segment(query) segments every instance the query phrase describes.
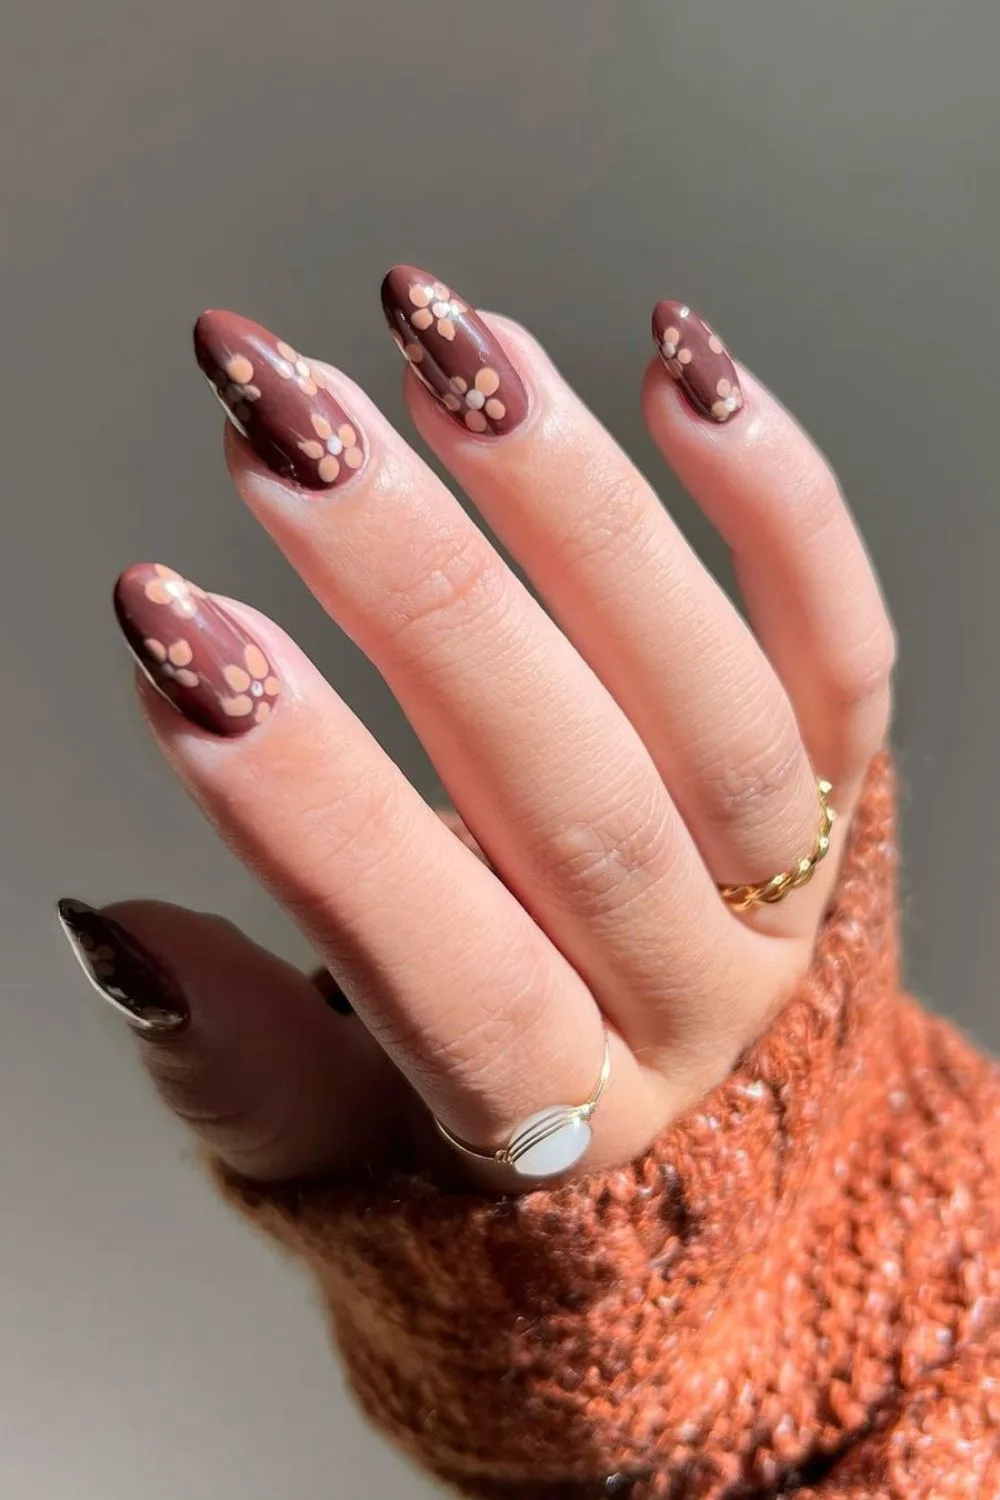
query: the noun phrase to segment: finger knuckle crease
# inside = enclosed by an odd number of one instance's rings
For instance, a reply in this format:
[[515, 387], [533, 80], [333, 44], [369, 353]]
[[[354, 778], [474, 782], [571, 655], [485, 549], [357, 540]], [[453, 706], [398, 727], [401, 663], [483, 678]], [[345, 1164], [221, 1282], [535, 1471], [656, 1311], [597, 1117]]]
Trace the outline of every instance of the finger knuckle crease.
[[567, 892], [573, 905], [593, 916], [624, 905], [637, 886], [644, 886], [653, 880], [662, 863], [667, 841], [666, 811], [651, 808], [642, 816], [622, 814], [597, 821], [568, 822], [549, 837], [539, 855], [545, 885]]
[[709, 789], [708, 805], [709, 813], [715, 823], [723, 826], [742, 825], [760, 816], [763, 809], [768, 810], [786, 801], [800, 790], [803, 773], [803, 749], [797, 738], [788, 738], [775, 743], [751, 757], [742, 759], [741, 763], [724, 764], [707, 773], [705, 778]]
[[449, 616], [468, 617], [497, 606], [506, 592], [507, 578], [499, 559], [484, 537], [475, 530], [469, 535], [438, 538], [433, 548], [426, 549], [416, 557], [411, 576], [399, 577], [385, 598], [383, 633], [387, 641], [395, 641], [412, 632], [434, 627]]

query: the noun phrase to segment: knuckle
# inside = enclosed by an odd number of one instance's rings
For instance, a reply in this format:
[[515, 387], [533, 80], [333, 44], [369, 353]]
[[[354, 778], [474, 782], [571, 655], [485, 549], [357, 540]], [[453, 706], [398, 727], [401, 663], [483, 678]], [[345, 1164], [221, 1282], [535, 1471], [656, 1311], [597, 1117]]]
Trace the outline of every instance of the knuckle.
[[424, 538], [421, 546], [399, 561], [397, 575], [385, 595], [382, 606], [381, 632], [384, 644], [396, 644], [406, 636], [429, 633], [432, 637], [442, 621], [464, 626], [477, 615], [494, 608], [507, 596], [508, 576], [501, 561], [485, 537], [472, 525], [460, 528], [450, 527]]
[[894, 629], [887, 616], [883, 616], [872, 632], [855, 650], [844, 657], [833, 673], [831, 688], [838, 709], [843, 713], [850, 713], [867, 708], [883, 700], [887, 707], [891, 694], [891, 684], [897, 657], [897, 643]]
[[281, 1112], [267, 1091], [251, 1096], [210, 1054], [199, 1053], [189, 1048], [181, 1050], [151, 1048], [144, 1055], [146, 1067], [161, 1098], [174, 1115], [197, 1135], [231, 1161], [238, 1157], [240, 1161], [261, 1165], [276, 1159], [282, 1148], [283, 1136]]
[[649, 490], [638, 474], [625, 470], [618, 464], [601, 463], [585, 472], [583, 483], [571, 506], [566, 509], [563, 525], [554, 534], [555, 547], [562, 562], [575, 569], [596, 560], [604, 567], [624, 554], [630, 556], [654, 547], [663, 513], [652, 504]]
[[543, 887], [559, 892], [563, 899], [584, 916], [597, 917], [620, 908], [666, 872], [670, 827], [670, 817], [665, 797], [659, 789], [627, 800], [598, 820], [568, 821], [548, 834], [539, 847], [536, 857]]
[[766, 817], [770, 821], [776, 811], [801, 794], [807, 761], [800, 740], [794, 732], [785, 731], [763, 737], [759, 748], [704, 773], [704, 784], [707, 790], [705, 810], [712, 823], [722, 827], [744, 826]]
[[531, 1053], [533, 1036], [550, 1025], [553, 976], [538, 944], [513, 941], [508, 950], [511, 963], [505, 962], [502, 985], [493, 977], [479, 985], [460, 984], [454, 987], [459, 999], [447, 1006], [436, 1005], [431, 1012], [426, 1005], [415, 1004], [413, 994], [402, 995], [384, 1009], [376, 1029], [380, 1045], [404, 1063], [420, 1091], [439, 1092], [442, 1086], [475, 1096], [495, 1090], [497, 1077], [509, 1076], [515, 1061]]
[[862, 647], [839, 665], [829, 689], [839, 738], [841, 758], [846, 766], [864, 766], [883, 744], [891, 721], [893, 694], [892, 684], [896, 658], [896, 637], [890, 621], [885, 618]]

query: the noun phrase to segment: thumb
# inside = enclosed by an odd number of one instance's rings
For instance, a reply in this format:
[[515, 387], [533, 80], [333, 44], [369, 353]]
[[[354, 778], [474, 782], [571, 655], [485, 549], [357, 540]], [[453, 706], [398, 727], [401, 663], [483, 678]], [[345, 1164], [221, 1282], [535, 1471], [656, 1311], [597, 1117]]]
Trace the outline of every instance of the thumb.
[[335, 1014], [314, 984], [296, 968], [258, 946], [225, 919], [160, 902], [126, 901], [98, 911], [79, 901], [59, 902], [59, 919], [83, 968], [97, 989], [125, 1016], [138, 1036], [142, 1059], [166, 1103], [234, 1171], [253, 1180], [272, 1180], [349, 1169], [381, 1156], [387, 1148], [396, 1100], [403, 1094], [400, 1078], [359, 1020]]

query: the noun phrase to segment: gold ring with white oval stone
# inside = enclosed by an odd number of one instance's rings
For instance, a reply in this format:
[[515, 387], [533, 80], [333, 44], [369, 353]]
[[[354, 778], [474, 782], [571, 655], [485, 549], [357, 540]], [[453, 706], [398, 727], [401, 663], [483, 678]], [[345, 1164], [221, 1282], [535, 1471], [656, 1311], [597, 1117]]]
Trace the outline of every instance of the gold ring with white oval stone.
[[590, 1120], [609, 1080], [611, 1068], [610, 1036], [605, 1029], [603, 1059], [597, 1083], [588, 1099], [577, 1106], [558, 1105], [546, 1108], [529, 1116], [514, 1129], [506, 1146], [491, 1151], [478, 1149], [459, 1139], [434, 1116], [438, 1131], [452, 1147], [467, 1157], [511, 1168], [519, 1176], [527, 1179], [540, 1180], [560, 1175], [579, 1162], [589, 1147], [592, 1135]]

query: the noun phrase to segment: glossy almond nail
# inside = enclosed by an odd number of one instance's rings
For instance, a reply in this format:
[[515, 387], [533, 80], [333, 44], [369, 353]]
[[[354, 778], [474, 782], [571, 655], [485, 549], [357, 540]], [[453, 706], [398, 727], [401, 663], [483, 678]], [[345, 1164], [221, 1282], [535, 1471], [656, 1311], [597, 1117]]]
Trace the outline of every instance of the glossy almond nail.
[[366, 450], [360, 428], [326, 386], [323, 372], [302, 358], [296, 350], [261, 326], [232, 312], [209, 310], [195, 324], [194, 342], [197, 361], [233, 424], [271, 471], [311, 491], [322, 491], [343, 483], [365, 464]]
[[118, 580], [114, 595], [115, 612], [129, 647], [154, 686], [188, 719], [214, 734], [231, 737], [245, 734], [269, 716], [281, 691], [280, 679], [264, 651], [232, 616], [202, 590], [165, 565], [141, 563], [129, 568]]
[[466, 430], [483, 435], [503, 435], [515, 429], [527, 416], [528, 402], [525, 387], [499, 341], [474, 310], [452, 292], [448, 286], [415, 267], [405, 265], [394, 267], [385, 277], [381, 291], [383, 309], [393, 337], [419, 379]]
[[119, 923], [84, 903], [73, 899], [62, 899], [57, 906], [59, 921], [82, 968], [94, 987], [140, 1032], [153, 1035], [179, 1032], [188, 1024], [189, 1008], [177, 982], [140, 942]]
[[743, 400], [736, 368], [723, 343], [710, 327], [686, 305], [675, 301], [665, 300], [658, 303], [653, 312], [652, 323], [654, 343], [666, 369], [678, 384], [689, 405], [701, 416], [718, 423], [726, 423], [742, 408]]

